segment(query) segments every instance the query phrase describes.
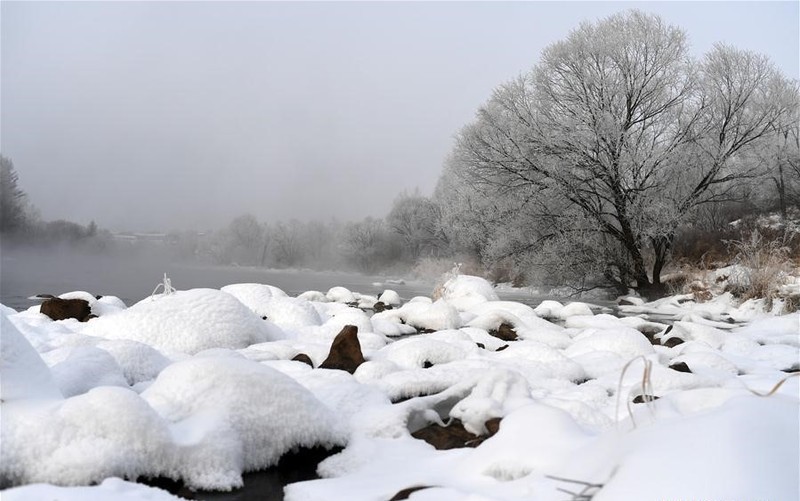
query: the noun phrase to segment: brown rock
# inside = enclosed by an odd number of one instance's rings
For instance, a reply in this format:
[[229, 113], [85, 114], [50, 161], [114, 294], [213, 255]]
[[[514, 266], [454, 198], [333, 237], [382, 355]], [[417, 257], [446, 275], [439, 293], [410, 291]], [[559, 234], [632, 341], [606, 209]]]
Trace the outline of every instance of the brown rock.
[[91, 313], [91, 309], [88, 302], [82, 299], [68, 299], [52, 298], [43, 302], [40, 307], [40, 312], [55, 320], [62, 320], [72, 318], [79, 320], [80, 322], [84, 322], [90, 319]]
[[432, 445], [438, 450], [444, 450], [467, 447], [476, 447], [484, 441], [495, 434], [499, 428], [500, 422], [500, 418], [494, 418], [486, 421], [487, 435], [477, 436], [466, 430], [460, 420], [453, 419], [449, 425], [445, 427], [433, 424], [412, 433], [412, 437], [423, 440]]
[[512, 325], [506, 323], [502, 323], [496, 330], [489, 331], [489, 334], [500, 339], [504, 341], [514, 341], [518, 339], [517, 334]]
[[300, 353], [296, 355], [290, 360], [301, 362], [306, 364], [312, 367], [313, 369], [313, 362], [308, 355], [307, 355], [303, 353]]
[[378, 301], [373, 306], [373, 310], [375, 313], [379, 313], [388, 309], [384, 302]]
[[360, 364], [365, 361], [362, 353], [357, 335], [358, 330], [356, 326], [346, 325], [334, 339], [328, 356], [325, 360], [319, 367], [329, 369], [337, 369], [346, 371], [352, 374]]

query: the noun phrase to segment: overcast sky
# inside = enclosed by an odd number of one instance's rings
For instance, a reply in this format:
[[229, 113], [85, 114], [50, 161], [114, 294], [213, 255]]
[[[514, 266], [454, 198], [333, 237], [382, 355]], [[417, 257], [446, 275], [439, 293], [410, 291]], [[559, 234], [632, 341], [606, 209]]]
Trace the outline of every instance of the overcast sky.
[[594, 20], [631, 7], [655, 13], [688, 31], [695, 55], [702, 55], [717, 40], [769, 55], [787, 76], [798, 79], [799, 2], [588, 2], [443, 3], [113, 2], [26, 3], [1, 2], [0, 151], [14, 162], [22, 186], [45, 219], [63, 218], [85, 223], [92, 219], [106, 228], [137, 230], [218, 227], [247, 211], [266, 221], [293, 219], [349, 220], [385, 215], [396, 195], [404, 190], [430, 194], [458, 129], [469, 122], [495, 86], [534, 66], [543, 47], [564, 37], [583, 20]]

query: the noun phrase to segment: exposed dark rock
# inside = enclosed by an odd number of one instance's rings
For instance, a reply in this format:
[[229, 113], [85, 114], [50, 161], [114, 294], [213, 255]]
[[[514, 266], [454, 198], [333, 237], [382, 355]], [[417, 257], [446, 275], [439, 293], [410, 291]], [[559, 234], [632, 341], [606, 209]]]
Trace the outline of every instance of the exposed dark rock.
[[465, 429], [461, 421], [456, 419], [452, 419], [449, 425], [445, 427], [433, 424], [412, 433], [411, 435], [415, 438], [423, 440], [435, 447], [438, 450], [444, 450], [467, 447], [476, 447], [484, 441], [496, 433], [499, 428], [500, 418], [493, 418], [486, 422], [487, 434], [480, 436], [476, 436]]
[[96, 294], [95, 299], [98, 300], [102, 299], [103, 296], [101, 295], [97, 295]]
[[789, 373], [796, 373], [800, 372], [800, 364], [796, 364], [786, 369], [783, 369], [782, 372]]
[[185, 499], [193, 500], [197, 498], [194, 491], [187, 487], [182, 481], [164, 477], [154, 477], [146, 478], [142, 477], [135, 480], [138, 483], [161, 489], [166, 491], [175, 496]]
[[673, 336], [665, 340], [662, 337], [662, 346], [666, 346], [671, 348], [679, 345], [684, 343], [685, 341], [677, 336]]
[[418, 486], [414, 486], [403, 489], [397, 492], [389, 501], [400, 501], [408, 499], [411, 494], [417, 491], [423, 490], [425, 489], [435, 487], [433, 486], [420, 485]]
[[489, 334], [500, 339], [504, 341], [514, 341], [518, 339], [517, 334], [512, 325], [506, 323], [502, 323], [496, 330], [489, 331]]
[[[646, 403], [646, 401], [654, 401], [659, 399], [660, 397], [652, 395], [638, 395], [631, 401], [635, 404]], [[647, 400], [644, 400], [646, 396]]]
[[497, 352], [502, 351], [508, 348], [510, 346], [508, 345], [507, 344], [500, 347], [495, 350]]
[[500, 425], [501, 419], [496, 417], [490, 419], [485, 422], [485, 426], [488, 432], [488, 437], [495, 435], [499, 429]]
[[659, 339], [655, 337], [661, 332], [660, 328], [658, 326], [645, 324], [637, 328], [648, 340], [652, 345], [660, 345]]
[[427, 334], [436, 332], [435, 330], [424, 328], [417, 328], [418, 335], [419, 334]]
[[479, 348], [484, 349], [485, 349], [485, 345], [482, 343], [476, 343]]
[[692, 373], [691, 369], [689, 367], [686, 363], [682, 362], [681, 362], [669, 365], [669, 368], [676, 371], [681, 372], [688, 373]]
[[635, 306], [635, 303], [625, 298], [619, 298], [616, 303], [620, 306]]
[[313, 362], [308, 355], [307, 355], [303, 353], [300, 353], [296, 355], [290, 360], [301, 362], [306, 364], [312, 367], [313, 369]]
[[244, 486], [231, 492], [207, 491], [196, 492], [197, 498], [208, 501], [282, 501], [284, 497], [284, 486], [296, 482], [314, 480], [319, 478], [316, 472], [318, 464], [323, 460], [330, 456], [341, 452], [342, 447], [336, 447], [329, 449], [319, 446], [311, 448], [303, 448], [283, 455], [277, 465], [261, 471], [250, 472], [243, 474]]
[[358, 327], [351, 325], [346, 325], [337, 335], [333, 341], [330, 351], [326, 359], [319, 367], [329, 369], [337, 369], [346, 371], [350, 373], [354, 373], [358, 366], [365, 361], [357, 335]]
[[263, 319], [261, 320], [268, 320], [268, 318], [269, 317], [265, 316], [260, 317]]
[[91, 309], [88, 302], [82, 299], [68, 299], [52, 298], [43, 302], [40, 307], [40, 312], [55, 320], [62, 320], [72, 318], [76, 319], [82, 322], [89, 320], [91, 315]]
[[386, 307], [388, 306], [384, 303], [380, 301], [377, 301], [373, 306], [373, 310], [375, 313], [379, 313], [386, 310], [392, 308], [390, 307]]
[[427, 360], [426, 359], [423, 363], [422, 368], [425, 369], [432, 367], [433, 367], [434, 364]]
[[51, 294], [38, 294], [34, 297], [41, 299], [52, 299], [57, 297]]

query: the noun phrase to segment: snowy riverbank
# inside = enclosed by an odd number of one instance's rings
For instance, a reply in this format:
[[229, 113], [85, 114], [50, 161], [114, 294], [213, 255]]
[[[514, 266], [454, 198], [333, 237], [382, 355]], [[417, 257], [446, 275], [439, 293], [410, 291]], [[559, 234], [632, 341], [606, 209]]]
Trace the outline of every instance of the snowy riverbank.
[[[403, 489], [417, 487], [413, 500], [559, 500], [582, 491], [596, 500], [717, 499], [796, 499], [799, 491], [800, 378], [791, 376], [800, 370], [800, 314], [773, 316], [751, 304], [737, 305], [726, 295], [701, 304], [688, 295], [647, 303], [629, 298], [622, 317], [593, 313], [587, 304], [546, 301], [535, 307], [501, 299], [486, 280], [462, 275], [447, 281], [436, 301], [421, 296], [404, 303], [390, 290], [377, 297], [339, 287], [292, 297], [274, 286], [250, 284], [172, 292], [146, 299], [129, 307], [116, 298], [77, 292], [62, 297], [86, 300], [97, 319], [52, 321], [35, 307], [23, 312], [2, 308], [2, 425], [0, 473], [4, 499], [173, 499], [167, 492], [113, 478], [170, 477], [192, 489], [227, 490], [242, 487], [242, 472], [264, 469], [297, 447], [345, 447], [319, 464], [320, 479], [287, 485], [285, 495], [288, 500], [388, 500]], [[362, 358], [349, 371], [326, 369], [333, 340], [354, 325]], [[466, 433], [463, 446], [440, 451], [418, 437], [439, 433], [446, 422]], [[291, 359], [305, 353], [313, 366]]]

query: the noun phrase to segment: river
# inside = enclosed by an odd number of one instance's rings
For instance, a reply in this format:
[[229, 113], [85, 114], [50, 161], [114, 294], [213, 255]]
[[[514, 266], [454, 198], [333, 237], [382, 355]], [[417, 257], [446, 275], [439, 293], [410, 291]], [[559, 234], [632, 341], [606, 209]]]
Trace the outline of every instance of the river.
[[[38, 303], [28, 298], [37, 294], [60, 294], [81, 289], [96, 295], [115, 295], [129, 306], [150, 295], [166, 273], [177, 290], [206, 287], [216, 288], [235, 283], [262, 283], [279, 287], [292, 296], [311, 290], [326, 291], [335, 286], [341, 286], [356, 292], [378, 295], [386, 289], [396, 290], [404, 301], [418, 295], [431, 296], [436, 276], [426, 281], [383, 275], [368, 275], [351, 272], [270, 269], [251, 267], [216, 266], [177, 262], [158, 255], [133, 255], [125, 257], [36, 250], [4, 251], [0, 257], [0, 303], [18, 310], [27, 308]], [[528, 290], [499, 290], [501, 299], [519, 301], [534, 306], [549, 296], [532, 295]]]

